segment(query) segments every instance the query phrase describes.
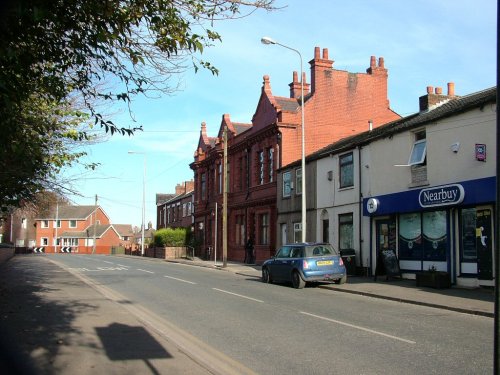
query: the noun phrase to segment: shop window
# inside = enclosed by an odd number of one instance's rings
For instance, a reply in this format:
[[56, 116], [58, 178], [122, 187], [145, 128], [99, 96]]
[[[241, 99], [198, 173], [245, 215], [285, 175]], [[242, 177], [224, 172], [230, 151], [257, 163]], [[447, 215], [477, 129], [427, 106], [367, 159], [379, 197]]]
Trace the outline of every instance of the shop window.
[[296, 188], [296, 193], [297, 195], [302, 194], [302, 169], [297, 169], [296, 172], [296, 179], [295, 184]]
[[428, 211], [430, 212], [404, 214], [400, 215], [399, 222], [399, 255], [400, 259], [405, 260], [435, 261], [446, 261], [446, 257], [448, 246], [447, 223], [447, 215], [446, 211]]
[[283, 197], [290, 197], [291, 193], [291, 172], [289, 171], [283, 173]]
[[353, 213], [348, 213], [350, 214], [345, 214], [339, 215], [339, 250], [349, 249], [354, 249], [353, 228]]
[[353, 152], [346, 154], [339, 157], [340, 184], [340, 188], [352, 187], [354, 184], [354, 177], [353, 156]]
[[415, 141], [412, 148], [409, 160], [408, 165], [412, 166], [413, 165], [426, 165], [426, 131], [421, 131], [416, 133], [415, 134]]

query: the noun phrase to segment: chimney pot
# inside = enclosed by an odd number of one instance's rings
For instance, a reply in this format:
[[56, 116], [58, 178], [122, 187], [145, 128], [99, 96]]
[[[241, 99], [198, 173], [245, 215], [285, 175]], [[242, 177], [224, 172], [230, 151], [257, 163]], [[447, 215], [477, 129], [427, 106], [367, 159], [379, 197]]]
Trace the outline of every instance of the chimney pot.
[[440, 87], [436, 87], [435, 92], [435, 94], [440, 95], [442, 95], [442, 88]]
[[371, 68], [375, 68], [376, 66], [376, 58], [375, 56], [371, 56], [370, 61], [370, 66]]
[[323, 59], [327, 60], [329, 59], [328, 52], [328, 48], [324, 48], [323, 51]]
[[315, 47], [314, 55], [314, 59], [316, 60], [320, 59], [320, 47]]
[[450, 82], [446, 85], [448, 85], [448, 96], [455, 96], [455, 86], [453, 82]]
[[432, 94], [434, 89], [433, 86], [427, 86], [427, 94]]
[[384, 68], [384, 59], [385, 58], [381, 57], [379, 59], [379, 66], [380, 68]]

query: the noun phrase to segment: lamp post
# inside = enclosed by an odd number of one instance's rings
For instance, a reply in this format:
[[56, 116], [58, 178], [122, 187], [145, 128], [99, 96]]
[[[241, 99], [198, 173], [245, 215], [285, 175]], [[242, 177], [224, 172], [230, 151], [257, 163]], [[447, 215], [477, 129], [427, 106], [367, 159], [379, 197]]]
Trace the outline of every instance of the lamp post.
[[141, 256], [144, 256], [144, 242], [145, 220], [145, 191], [146, 169], [146, 153], [142, 152], [132, 151], [128, 151], [128, 154], [142, 154], [143, 156], [143, 187], [142, 208], [142, 219], [141, 246]]
[[301, 139], [302, 153], [301, 163], [302, 175], [302, 179], [301, 183], [302, 191], [301, 224], [302, 228], [301, 237], [302, 242], [306, 242], [306, 177], [305, 154], [305, 131], [304, 108], [304, 93], [303, 70], [303, 62], [301, 53], [295, 49], [277, 42], [269, 37], [262, 37], [261, 40], [262, 43], [267, 45], [271, 44], [278, 45], [287, 49], [291, 50], [295, 52], [299, 55], [300, 61], [300, 68], [301, 90], [301, 119], [302, 135]]

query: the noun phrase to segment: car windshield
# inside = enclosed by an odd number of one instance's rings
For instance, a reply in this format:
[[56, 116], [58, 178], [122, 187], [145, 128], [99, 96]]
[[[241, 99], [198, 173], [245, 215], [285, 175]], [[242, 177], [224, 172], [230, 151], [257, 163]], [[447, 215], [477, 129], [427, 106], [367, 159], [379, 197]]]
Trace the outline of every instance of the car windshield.
[[329, 256], [338, 255], [338, 254], [334, 248], [330, 245], [322, 244], [324, 245], [320, 245], [308, 246], [306, 248], [306, 257], [325, 256]]

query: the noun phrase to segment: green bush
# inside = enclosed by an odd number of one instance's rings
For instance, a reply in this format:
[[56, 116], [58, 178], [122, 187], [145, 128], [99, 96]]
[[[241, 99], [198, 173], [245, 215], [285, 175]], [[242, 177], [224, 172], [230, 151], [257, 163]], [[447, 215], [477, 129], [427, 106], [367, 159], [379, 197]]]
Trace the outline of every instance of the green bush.
[[161, 247], [168, 246], [186, 246], [186, 228], [163, 228], [156, 231], [154, 236], [154, 240], [155, 246]]

